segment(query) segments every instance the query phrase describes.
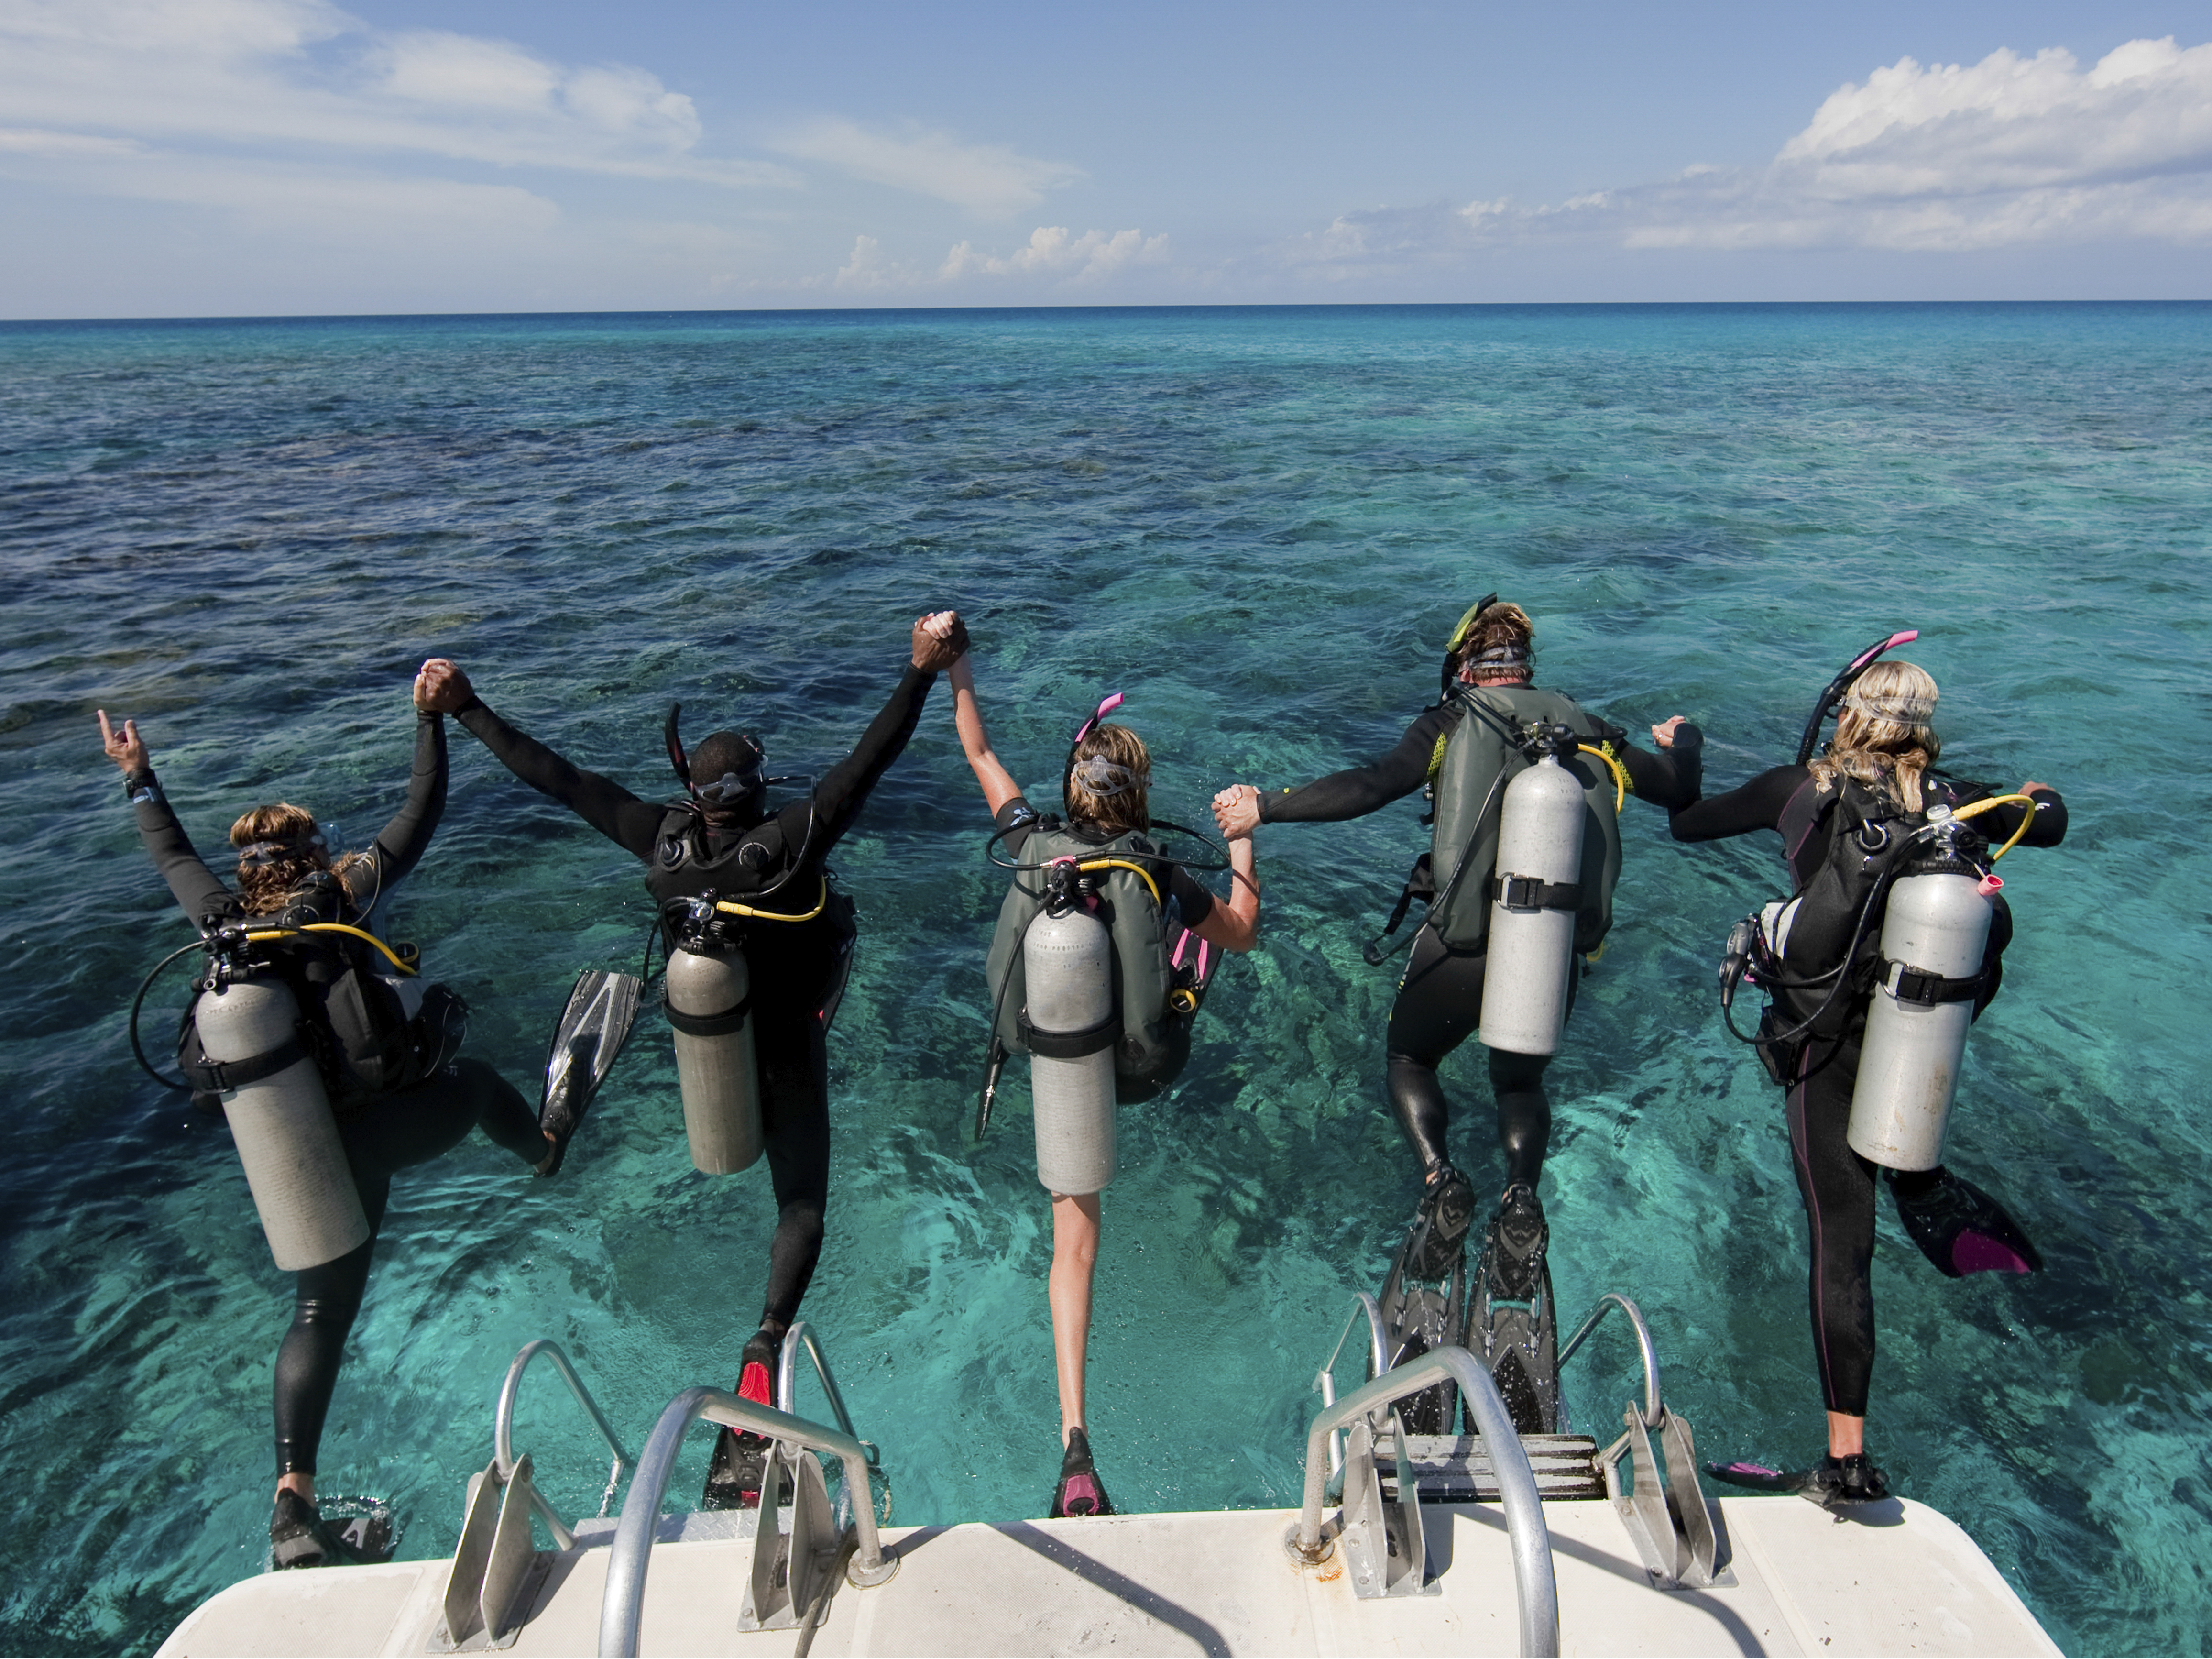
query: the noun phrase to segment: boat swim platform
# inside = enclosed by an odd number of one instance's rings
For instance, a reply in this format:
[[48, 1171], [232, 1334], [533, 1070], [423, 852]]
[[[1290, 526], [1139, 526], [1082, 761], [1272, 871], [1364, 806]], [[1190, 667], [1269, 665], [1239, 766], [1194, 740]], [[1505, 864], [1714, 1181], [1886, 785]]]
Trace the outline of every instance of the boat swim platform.
[[[883, 1544], [898, 1568], [890, 1581], [861, 1589], [839, 1575], [810, 1650], [816, 1655], [1515, 1654], [1519, 1649], [1516, 1583], [1504, 1517], [1497, 1504], [1425, 1504], [1428, 1594], [1356, 1599], [1342, 1547], [1313, 1566], [1295, 1563], [1284, 1547], [1297, 1510], [1213, 1510], [884, 1529]], [[1984, 1553], [1954, 1521], [1912, 1500], [1888, 1499], [1842, 1518], [1797, 1497], [1734, 1497], [1715, 1502], [1729, 1543], [1729, 1567], [1709, 1589], [1656, 1589], [1611, 1504], [1545, 1501], [1556, 1576], [1562, 1654], [2046, 1655], [2060, 1651]], [[408, 1656], [442, 1652], [441, 1603], [451, 1562], [427, 1560], [265, 1574], [227, 1588], [185, 1618], [159, 1650], [161, 1655]], [[753, 1549], [751, 1514], [664, 1516], [651, 1553], [639, 1651], [649, 1655], [788, 1655], [799, 1631], [738, 1629]], [[538, 1553], [542, 1573], [507, 1651], [516, 1656], [596, 1654], [613, 1530], [607, 1522], [579, 1526], [579, 1548]]]

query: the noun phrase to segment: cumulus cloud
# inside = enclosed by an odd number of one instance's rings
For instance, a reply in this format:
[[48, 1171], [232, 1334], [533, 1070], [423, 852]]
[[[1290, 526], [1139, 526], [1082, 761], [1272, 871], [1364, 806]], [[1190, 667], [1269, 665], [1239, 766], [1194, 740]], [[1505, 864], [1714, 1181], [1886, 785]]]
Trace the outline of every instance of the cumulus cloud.
[[1279, 259], [1326, 280], [1456, 264], [1486, 246], [1580, 240], [1625, 247], [1863, 248], [1946, 252], [2100, 240], [2145, 239], [2186, 244], [2212, 240], [2212, 44], [2182, 49], [2170, 38], [2126, 42], [2087, 70], [2061, 48], [2022, 56], [2002, 49], [1971, 65], [1924, 65], [1907, 57], [1832, 94], [1763, 169], [1688, 168], [1674, 177], [1530, 206], [1504, 199], [1350, 213], [1275, 250]]
[[457, 161], [684, 180], [732, 186], [794, 182], [786, 170], [762, 162], [697, 155], [701, 125], [690, 99], [631, 65], [564, 67], [507, 42], [433, 30], [380, 33], [323, 0], [9, 0], [0, 6], [0, 118], [13, 129], [81, 136], [118, 136], [192, 149], [258, 144], [301, 153], [416, 152]]
[[774, 147], [784, 155], [826, 165], [866, 180], [927, 195], [981, 215], [1000, 217], [1036, 207], [1048, 190], [1082, 178], [1080, 171], [1065, 164], [1025, 156], [1000, 146], [965, 144], [941, 131], [919, 131], [898, 137], [872, 131], [848, 120], [823, 120], [785, 135]]
[[1163, 234], [1146, 240], [1137, 228], [1109, 234], [1094, 229], [1073, 238], [1066, 227], [1037, 227], [1027, 244], [1005, 258], [978, 253], [966, 240], [951, 248], [937, 274], [940, 281], [951, 281], [970, 276], [1053, 275], [1079, 280], [1097, 279], [1134, 264], [1153, 262], [1166, 257], [1169, 239]]

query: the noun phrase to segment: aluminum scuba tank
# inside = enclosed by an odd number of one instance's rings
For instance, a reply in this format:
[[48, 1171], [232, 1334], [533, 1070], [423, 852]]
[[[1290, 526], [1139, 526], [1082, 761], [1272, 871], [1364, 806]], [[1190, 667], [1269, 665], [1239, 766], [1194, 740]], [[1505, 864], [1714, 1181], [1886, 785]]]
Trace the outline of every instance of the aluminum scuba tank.
[[1847, 1130], [1847, 1142], [1860, 1156], [1892, 1169], [1917, 1172], [1938, 1166], [1974, 1004], [1971, 980], [1982, 968], [1993, 909], [1990, 896], [2002, 884], [1996, 878], [1948, 870], [1899, 878], [1889, 890], [1880, 943], [1882, 976], [1869, 1008]]
[[1105, 924], [1082, 905], [1072, 902], [1065, 878], [1054, 882], [1046, 908], [1030, 921], [1023, 941], [1026, 1000], [1022, 1032], [1030, 1048], [1038, 1180], [1051, 1192], [1072, 1195], [1096, 1193], [1111, 1182], [1117, 1172], [1115, 1080], [1113, 1047], [1117, 1030], [1113, 1019], [1113, 959], [1110, 936]]
[[[315, 1267], [349, 1254], [368, 1242], [371, 1234], [318, 1066], [305, 1052], [286, 1066], [222, 1093], [223, 1108], [276, 1267], [289, 1273]], [[192, 1012], [202, 1053], [210, 1063], [233, 1066], [276, 1053], [295, 1041], [301, 1013], [293, 992], [279, 981], [236, 980], [201, 994]]]
[[703, 951], [685, 944], [669, 952], [665, 975], [665, 1006], [670, 1013], [689, 1145], [695, 1168], [708, 1174], [741, 1172], [760, 1158], [764, 1146], [747, 966], [742, 950], [734, 945]]
[[1574, 957], [1586, 800], [1582, 782], [1548, 751], [1508, 784], [1504, 792], [1492, 896], [1479, 1040], [1491, 1048], [1534, 1055], [1555, 1054], [1563, 1024]]

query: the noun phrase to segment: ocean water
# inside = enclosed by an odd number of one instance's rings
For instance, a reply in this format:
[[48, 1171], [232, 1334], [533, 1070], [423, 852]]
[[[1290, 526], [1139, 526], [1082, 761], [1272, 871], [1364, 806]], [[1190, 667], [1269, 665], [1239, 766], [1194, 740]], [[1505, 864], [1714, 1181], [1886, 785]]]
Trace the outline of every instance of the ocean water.
[[[2032, 1281], [1941, 1279], [1882, 1216], [1873, 1446], [1898, 1487], [1959, 1519], [2069, 1650], [2200, 1651], [2212, 1640], [2212, 1244], [2207, 1237], [2207, 530], [2212, 517], [2212, 307], [2171, 306], [1355, 309], [538, 317], [0, 326], [0, 562], [9, 591], [0, 734], [9, 1121], [0, 1176], [0, 1650], [148, 1650], [196, 1603], [264, 1560], [270, 1356], [289, 1313], [228, 1142], [133, 1068], [124, 1016], [142, 974], [191, 934], [141, 852], [92, 714], [133, 715], [203, 849], [252, 801], [301, 800], [362, 845], [404, 795], [413, 666], [449, 653], [514, 722], [647, 797], [672, 789], [658, 739], [665, 708], [765, 731], [778, 765], [816, 772], [842, 754], [896, 681], [913, 617], [949, 605], [968, 616], [999, 752], [1048, 787], [1074, 723], [1109, 689], [1154, 750], [1156, 811], [1191, 823], [1224, 783], [1292, 784], [1382, 750], [1434, 694], [1441, 636], [1474, 596], [1497, 587], [1538, 618], [1540, 678], [1634, 729], [1683, 712], [1707, 729], [1709, 788], [1786, 758], [1819, 685], [1866, 641], [1907, 625], [1942, 686], [1946, 760], [1971, 776], [2057, 786], [2074, 813], [2068, 844], [2006, 861], [2021, 934], [1969, 1053], [1950, 1162], [2006, 1199], [2050, 1264]], [[1179, 1091], [1124, 1117], [1091, 1343], [1091, 1421], [1106, 1483], [1125, 1507], [1293, 1504], [1313, 1370], [1409, 1217], [1415, 1179], [1378, 1087], [1391, 979], [1358, 957], [1423, 837], [1412, 799], [1358, 823], [1264, 830], [1262, 947], [1224, 973]], [[983, 1146], [967, 1143], [985, 1022], [982, 957], [1000, 887], [943, 690], [836, 861], [864, 919], [860, 963], [831, 1044], [836, 1145], [828, 1245], [807, 1308], [911, 1523], [1041, 1514], [1058, 1461], [1043, 1274], [1050, 1238], [1018, 1080]], [[400, 1179], [322, 1452], [321, 1488], [392, 1501], [408, 1557], [448, 1552], [507, 1358], [534, 1336], [564, 1343], [633, 1444], [679, 1388], [729, 1382], [758, 1310], [772, 1212], [765, 1170], [710, 1180], [689, 1168], [665, 1031], [648, 1018], [557, 1182], [533, 1182], [482, 1138]], [[1799, 1211], [1777, 1093], [1719, 1025], [1712, 967], [1728, 925], [1778, 886], [1770, 845], [1674, 846], [1655, 811], [1631, 803], [1616, 929], [1553, 1071], [1552, 1270], [1571, 1310], [1616, 1289], [1639, 1299], [1703, 1451], [1801, 1462], [1821, 1443]], [[650, 912], [635, 864], [454, 732], [451, 809], [390, 924], [476, 1006], [471, 1050], [529, 1083], [573, 973], [634, 963]], [[520, 1437], [557, 1504], [591, 1510], [605, 1465], [550, 1379], [526, 1396]], [[1630, 1346], [1613, 1331], [1568, 1370], [1571, 1409], [1603, 1438], [1635, 1386]], [[1462, 1163], [1498, 1170], [1479, 1049], [1446, 1067]], [[156, 1049], [180, 1002], [175, 978], [149, 999]], [[699, 1431], [671, 1498], [691, 1502], [707, 1454]]]

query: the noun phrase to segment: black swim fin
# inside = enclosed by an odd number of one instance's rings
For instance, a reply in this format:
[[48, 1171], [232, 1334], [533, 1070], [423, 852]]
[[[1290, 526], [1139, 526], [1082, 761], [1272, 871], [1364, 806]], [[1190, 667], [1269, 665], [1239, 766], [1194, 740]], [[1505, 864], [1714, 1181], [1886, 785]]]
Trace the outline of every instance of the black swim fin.
[[1889, 1180], [1899, 1217], [1914, 1243], [1940, 1272], [1953, 1279], [1984, 1270], [2024, 1274], [2043, 1269], [2041, 1256], [2019, 1225], [1994, 1198], [1941, 1166], [1923, 1174], [1890, 1174]]
[[556, 1026], [549, 1052], [538, 1121], [556, 1143], [548, 1162], [537, 1171], [541, 1176], [556, 1175], [563, 1164], [568, 1146], [633, 1030], [644, 985], [642, 980], [628, 974], [588, 969], [579, 975]]
[[1786, 1473], [1743, 1461], [1724, 1464], [1706, 1462], [1705, 1473], [1714, 1480], [1744, 1489], [1774, 1495], [1800, 1495], [1826, 1509], [1880, 1501], [1888, 1496], [1886, 1474], [1863, 1453], [1841, 1457], [1825, 1456], [1810, 1469]]

